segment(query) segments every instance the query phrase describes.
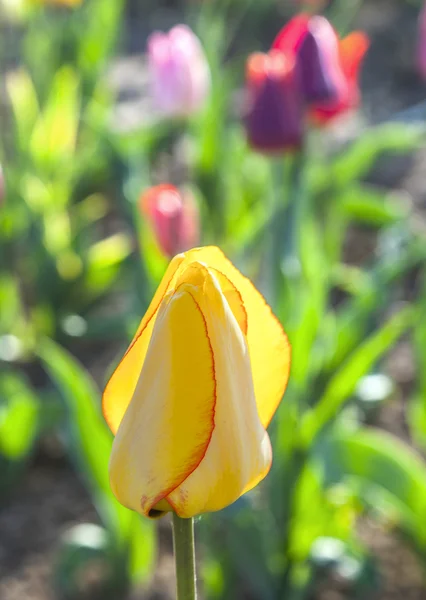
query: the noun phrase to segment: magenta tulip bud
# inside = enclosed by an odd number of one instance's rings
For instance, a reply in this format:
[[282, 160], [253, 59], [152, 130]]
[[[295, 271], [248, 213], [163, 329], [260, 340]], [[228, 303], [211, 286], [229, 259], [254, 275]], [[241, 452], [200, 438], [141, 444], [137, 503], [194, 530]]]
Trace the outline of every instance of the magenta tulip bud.
[[324, 104], [335, 103], [347, 87], [347, 83], [340, 64], [339, 46], [337, 37], [330, 23], [324, 17], [312, 17], [309, 22], [306, 33], [297, 51], [297, 64], [299, 71], [303, 95], [309, 104], [316, 103]]
[[148, 41], [148, 55], [152, 97], [156, 108], [166, 117], [182, 117], [190, 115], [202, 108], [210, 91], [211, 77], [208, 63], [199, 39], [187, 26], [179, 25], [171, 29], [168, 33], [156, 32], [151, 35]]
[[266, 153], [280, 152], [299, 148], [302, 142], [303, 132], [304, 105], [300, 94], [297, 74], [294, 62], [281, 52], [272, 51], [268, 54], [257, 53], [250, 56], [247, 63], [247, 78], [248, 108], [245, 120], [248, 140], [251, 146], [258, 151]]

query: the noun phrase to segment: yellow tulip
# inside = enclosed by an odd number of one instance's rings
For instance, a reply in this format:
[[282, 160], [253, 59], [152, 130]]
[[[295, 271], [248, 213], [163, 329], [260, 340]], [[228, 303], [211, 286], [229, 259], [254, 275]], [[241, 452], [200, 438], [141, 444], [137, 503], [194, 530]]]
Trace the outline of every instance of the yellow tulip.
[[219, 510], [232, 503], [260, 482], [269, 471], [272, 459], [271, 445], [266, 429], [279, 404], [287, 384], [290, 362], [290, 348], [284, 330], [259, 292], [216, 247], [203, 247], [178, 255], [172, 260], [128, 350], [107, 384], [103, 398], [103, 410], [106, 421], [115, 436], [109, 466], [111, 488], [120, 503], [146, 516], [155, 517], [173, 509], [180, 517], [188, 518], [201, 513]]

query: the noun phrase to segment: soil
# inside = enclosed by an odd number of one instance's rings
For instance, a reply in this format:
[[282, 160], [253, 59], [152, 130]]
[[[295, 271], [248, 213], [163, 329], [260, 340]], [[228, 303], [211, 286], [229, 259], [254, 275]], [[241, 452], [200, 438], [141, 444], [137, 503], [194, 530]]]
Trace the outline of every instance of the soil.
[[[87, 522], [96, 523], [98, 519], [86, 490], [64, 455], [52, 453], [49, 445], [44, 442], [8, 501], [0, 507], [0, 600], [53, 600], [60, 597], [53, 587], [53, 572], [62, 534], [74, 525]], [[413, 61], [417, 32], [417, 7], [401, 0], [367, 0], [355, 24], [369, 33], [373, 41], [363, 74], [363, 110], [368, 124], [389, 120], [395, 112], [403, 115], [411, 106], [423, 101], [426, 89], [418, 75]], [[425, 600], [426, 587], [422, 571], [416, 559], [395, 535], [366, 518], [359, 525], [360, 536], [375, 558], [381, 581], [381, 591], [371, 596], [371, 600]], [[372, 176], [372, 180], [391, 189], [402, 189], [414, 204], [421, 224], [426, 222], [426, 186], [423, 179], [426, 168], [426, 150], [421, 150], [408, 160], [386, 161]], [[395, 401], [383, 407], [378, 418], [378, 425], [409, 441], [404, 409], [414, 380], [413, 360], [409, 343], [403, 340], [392, 353], [387, 362], [388, 371], [398, 385], [401, 392]], [[143, 114], [146, 80], [142, 62], [138, 56], [120, 60], [120, 69], [113, 70], [112, 83], [123, 91], [118, 109], [121, 122], [132, 124], [132, 113]], [[170, 526], [163, 520], [160, 529], [160, 557], [150, 589], [131, 592], [131, 600], [168, 600], [174, 597], [174, 571], [171, 550]], [[318, 587], [313, 600], [349, 600], [348, 591], [336, 575], [331, 574]], [[362, 245], [363, 232], [354, 230], [348, 243], [353, 252]], [[111, 357], [109, 352], [107, 359], [98, 358], [96, 368], [97, 372]], [[91, 597], [90, 586], [98, 583], [89, 581], [86, 599]], [[352, 135], [348, 125], [347, 135]]]
[[82, 484], [68, 465], [62, 460], [56, 460], [39, 454], [12, 496], [0, 512], [0, 598], [6, 600], [49, 600], [54, 598], [51, 574], [60, 537], [67, 528], [82, 522], [97, 522], [97, 517]]

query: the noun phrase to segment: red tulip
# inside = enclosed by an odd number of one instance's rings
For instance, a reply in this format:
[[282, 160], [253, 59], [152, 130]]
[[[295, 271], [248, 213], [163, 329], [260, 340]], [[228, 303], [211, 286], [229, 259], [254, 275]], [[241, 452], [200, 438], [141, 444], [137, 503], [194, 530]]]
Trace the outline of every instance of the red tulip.
[[300, 94], [294, 60], [280, 52], [272, 51], [268, 54], [257, 53], [250, 56], [247, 62], [247, 69], [246, 76], [247, 82], [248, 104], [245, 121], [248, 140], [251, 146], [256, 150], [267, 153], [274, 152], [280, 152], [300, 147], [303, 135], [303, 104]]
[[142, 212], [149, 220], [156, 237], [159, 247], [166, 256], [172, 257], [181, 252], [190, 249], [198, 244], [199, 230], [199, 219], [198, 210], [194, 199], [188, 192], [181, 194], [177, 188], [168, 183], [152, 187], [143, 194], [140, 201]]
[[301, 14], [292, 19], [279, 33], [273, 43], [272, 48], [296, 57], [301, 77], [301, 83], [305, 98], [311, 107], [311, 114], [316, 121], [324, 123], [335, 117], [357, 106], [360, 99], [360, 93], [358, 83], [359, 70], [369, 45], [368, 37], [361, 32], [355, 32], [340, 40], [329, 22], [323, 17], [316, 16], [312, 17], [307, 14]]

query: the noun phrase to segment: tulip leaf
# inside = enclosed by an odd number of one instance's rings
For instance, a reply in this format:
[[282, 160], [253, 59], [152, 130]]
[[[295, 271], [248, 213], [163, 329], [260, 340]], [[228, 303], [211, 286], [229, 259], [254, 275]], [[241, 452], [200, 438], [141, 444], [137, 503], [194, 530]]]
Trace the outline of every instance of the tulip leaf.
[[31, 389], [22, 378], [15, 374], [6, 372], [0, 379], [0, 453], [12, 460], [18, 460], [23, 458], [30, 452], [38, 432], [39, 412], [39, 403], [37, 397]]
[[6, 273], [0, 273], [0, 313], [1, 317], [0, 326], [0, 333], [12, 332], [16, 326], [18, 321], [22, 318], [23, 311], [21, 301], [18, 280]]
[[121, 22], [121, 14], [123, 10], [123, 0], [95, 0], [86, 7], [85, 32], [85, 36], [78, 36], [79, 47], [78, 48], [78, 62], [80, 70], [88, 77], [94, 78], [108, 58], [114, 45]]
[[408, 212], [406, 202], [404, 203], [405, 197], [398, 198], [395, 194], [391, 195], [375, 189], [371, 187], [354, 185], [340, 195], [339, 200], [346, 215], [353, 221], [379, 227], [390, 225], [407, 216]]
[[270, 572], [269, 566], [265, 560], [269, 539], [265, 534], [265, 527], [258, 527], [259, 516], [247, 499], [243, 497], [234, 504], [227, 508], [218, 515], [207, 516], [202, 524], [204, 537], [207, 538], [209, 550], [213, 550], [214, 556], [220, 557], [220, 561], [224, 568], [224, 576], [230, 579], [226, 584], [227, 589], [232, 585], [231, 581], [239, 580], [246, 581], [257, 597], [267, 600], [274, 600], [274, 581]]
[[426, 370], [424, 367], [426, 363], [426, 273], [423, 273], [423, 287], [419, 302], [418, 317], [415, 328], [413, 330], [413, 339], [415, 355], [415, 360], [417, 367], [417, 388], [409, 406], [408, 417], [411, 432], [416, 442], [424, 448], [426, 447]]
[[117, 233], [92, 245], [87, 254], [87, 261], [85, 278], [87, 290], [93, 293], [99, 293], [105, 290], [114, 280], [118, 273], [123, 262], [128, 258], [132, 251], [131, 242], [127, 235], [120, 233]]
[[384, 302], [386, 298], [390, 299], [389, 287], [410, 269], [423, 263], [426, 258], [426, 247], [423, 240], [414, 239], [408, 246], [392, 256], [388, 252], [369, 272], [365, 271], [362, 280], [362, 291], [355, 297], [345, 302], [339, 310], [331, 315], [334, 322], [333, 335], [334, 343], [330, 349], [330, 353], [326, 358], [326, 371], [331, 372], [338, 368], [367, 334], [372, 321], [378, 314], [386, 308]]
[[290, 539], [290, 553], [298, 561], [306, 560], [316, 539], [324, 537], [331, 537], [346, 541], [350, 539], [356, 513], [352, 500], [349, 496], [339, 503], [333, 504], [327, 496], [322, 484], [319, 472], [312, 461], [308, 461], [298, 479], [295, 490], [294, 513]]
[[364, 132], [344, 153], [340, 153], [332, 165], [330, 178], [337, 187], [341, 188], [356, 180], [361, 178], [368, 173], [378, 158], [384, 153], [405, 153], [414, 150], [421, 144], [424, 133], [417, 127], [410, 127], [405, 124], [397, 123], [392, 123], [375, 127]]
[[324, 461], [326, 474], [330, 473], [334, 483], [348, 478], [353, 480], [352, 489], [357, 489], [359, 495], [369, 507], [383, 514], [393, 523], [399, 525], [423, 550], [426, 545], [426, 522], [424, 518], [426, 511], [426, 468], [420, 456], [405, 444], [386, 432], [372, 429], [359, 430], [355, 432], [340, 428], [320, 444], [316, 455]]
[[324, 255], [324, 250], [317, 223], [307, 215], [303, 224], [303, 233], [301, 237], [301, 258], [302, 268], [305, 280], [305, 284], [297, 295], [296, 309], [298, 316], [296, 325], [287, 327], [287, 332], [290, 336], [292, 347], [292, 381], [302, 387], [308, 385], [308, 374], [311, 370], [312, 353], [321, 323], [324, 317], [328, 289], [329, 267]]
[[362, 343], [357, 348], [330, 380], [322, 396], [314, 408], [305, 415], [302, 424], [302, 438], [308, 446], [315, 436], [337, 412], [354, 391], [360, 378], [370, 371], [373, 366], [382, 356], [414, 322], [415, 312], [411, 306], [401, 310], [390, 318], [379, 330], [375, 332]]
[[79, 80], [77, 74], [69, 67], [63, 67], [55, 74], [48, 99], [47, 105], [35, 124], [30, 141], [30, 149], [33, 160], [43, 173], [46, 169], [56, 168], [60, 166], [64, 169], [70, 169], [68, 162], [74, 154], [78, 129], [80, 101]]
[[17, 71], [9, 75], [6, 80], [7, 89], [10, 98], [15, 121], [16, 133], [16, 139], [22, 151], [27, 148], [29, 139], [33, 128], [39, 114], [39, 106], [36, 91], [33, 83], [30, 77], [24, 70]]
[[150, 521], [144, 519], [120, 505], [113, 496], [109, 486], [108, 465], [112, 444], [112, 437], [100, 413], [99, 406], [100, 395], [95, 384], [86, 370], [67, 352], [53, 341], [46, 338], [39, 342], [38, 353], [44, 364], [47, 371], [58, 388], [68, 409], [68, 420], [67, 424], [70, 446], [79, 467], [85, 474], [94, 496], [96, 505], [101, 516], [120, 544], [131, 551], [130, 558], [131, 571], [136, 579], [144, 579], [150, 575], [155, 548], [154, 530]]

